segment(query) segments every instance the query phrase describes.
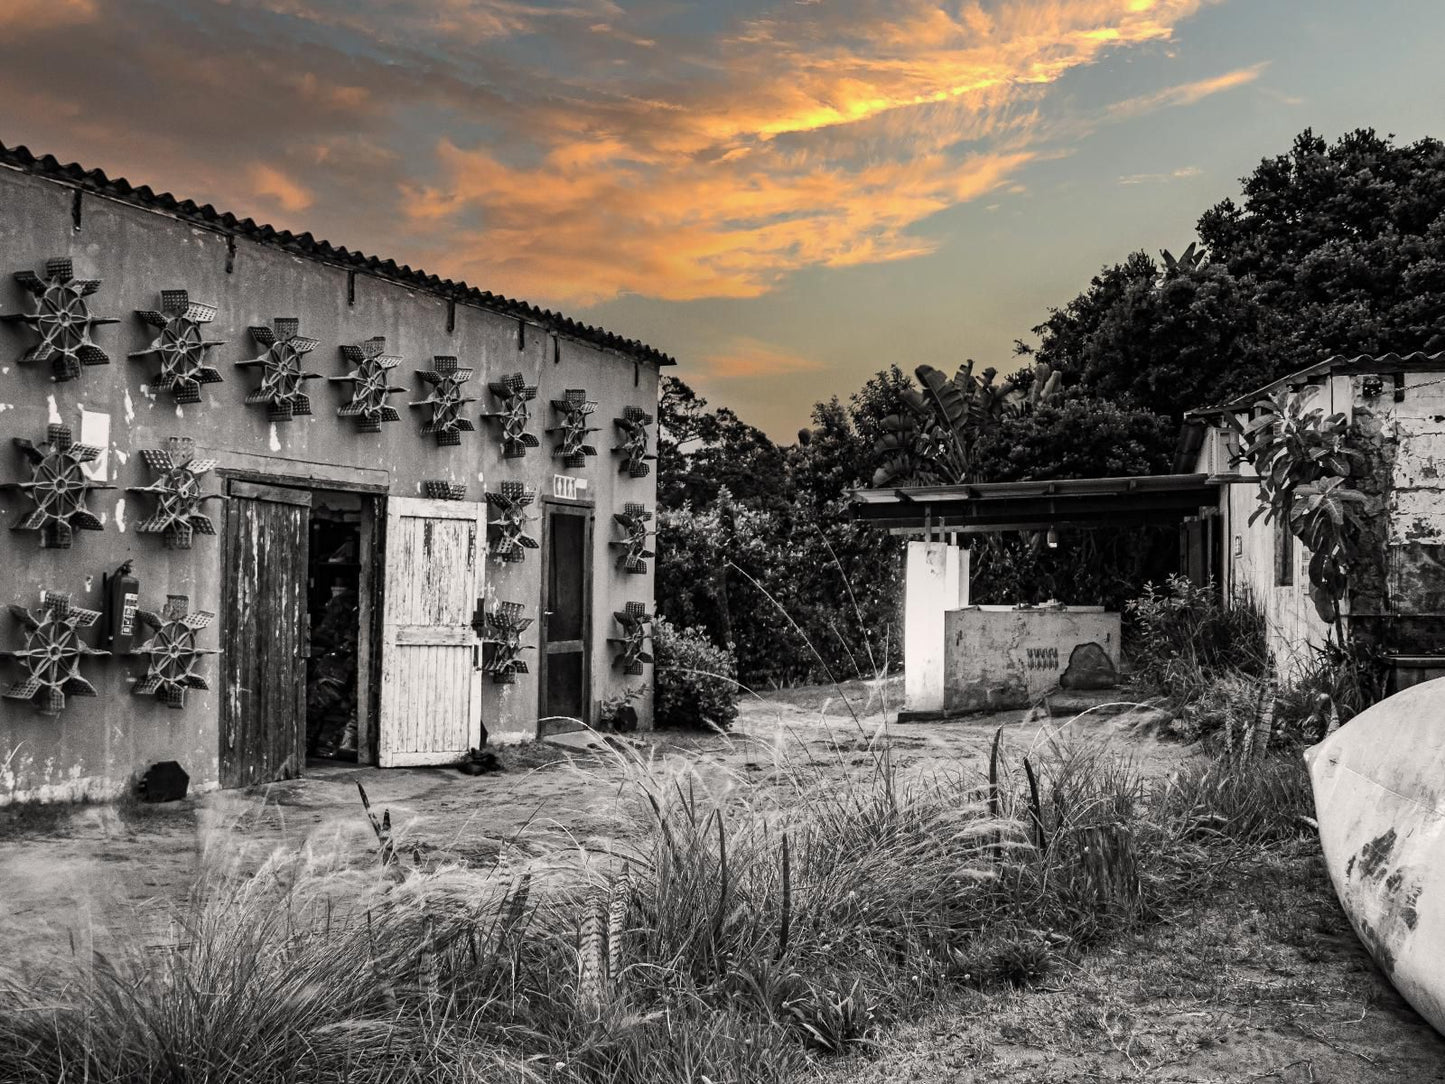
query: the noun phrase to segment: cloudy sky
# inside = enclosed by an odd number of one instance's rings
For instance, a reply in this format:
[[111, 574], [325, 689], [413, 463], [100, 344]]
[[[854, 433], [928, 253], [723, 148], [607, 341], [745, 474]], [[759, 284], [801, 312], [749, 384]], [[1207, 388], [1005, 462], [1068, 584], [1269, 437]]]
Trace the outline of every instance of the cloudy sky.
[[1445, 3], [1431, 0], [505, 0], [0, 0], [0, 140], [58, 157], [564, 311], [674, 353], [682, 377], [782, 440], [791, 438], [816, 399], [849, 393], [887, 363], [950, 365], [967, 357], [1008, 368], [1012, 342], [1080, 289], [1098, 268], [1138, 248], [1185, 247], [1199, 211], [1236, 190], [1238, 178], [1308, 125], [1331, 138], [1353, 127], [1445, 138]]

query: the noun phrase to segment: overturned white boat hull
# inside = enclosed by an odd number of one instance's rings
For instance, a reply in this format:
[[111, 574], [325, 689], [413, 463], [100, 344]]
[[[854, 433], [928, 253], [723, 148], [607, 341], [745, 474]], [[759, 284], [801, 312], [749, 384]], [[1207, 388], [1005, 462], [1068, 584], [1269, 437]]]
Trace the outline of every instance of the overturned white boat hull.
[[1445, 681], [1444, 677], [1412, 687], [1368, 709], [1304, 754], [1310, 769], [1324, 857], [1338, 897], [1357, 934], [1397, 989], [1437, 1030], [1445, 1034]]

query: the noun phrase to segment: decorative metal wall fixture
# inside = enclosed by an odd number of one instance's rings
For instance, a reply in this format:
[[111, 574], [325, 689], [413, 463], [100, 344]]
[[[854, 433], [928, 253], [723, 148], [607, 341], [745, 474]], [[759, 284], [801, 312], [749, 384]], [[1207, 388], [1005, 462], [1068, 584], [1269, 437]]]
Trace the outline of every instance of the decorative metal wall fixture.
[[266, 403], [268, 419], [274, 422], [290, 421], [296, 415], [307, 416], [312, 414], [310, 398], [302, 389], [306, 380], [320, 378], [322, 374], [302, 371], [302, 358], [320, 344], [318, 340], [299, 335], [299, 318], [273, 318], [272, 327], [250, 327], [249, 331], [254, 341], [263, 348], [263, 353], [255, 358], [234, 363], [241, 368], [260, 367], [262, 371], [262, 384], [246, 396], [247, 405]]
[[160, 374], [150, 385], [153, 391], [170, 393], [177, 405], [201, 402], [200, 385], [223, 382], [223, 377], [216, 369], [205, 364], [208, 350], [224, 344], [224, 340], [205, 340], [200, 326], [213, 321], [217, 311], [214, 306], [191, 302], [186, 290], [162, 291], [162, 310], [137, 310], [136, 315], [147, 324], [159, 329], [159, 334], [145, 350], [130, 353], [128, 357], [133, 359], [154, 355], [161, 364]]
[[496, 684], [514, 684], [516, 674], [529, 672], [526, 662], [520, 658], [520, 651], [532, 649], [532, 645], [521, 645], [520, 636], [533, 622], [533, 618], [522, 616], [523, 605], [515, 602], [500, 602], [482, 615], [477, 630], [484, 646], [483, 670], [491, 674]]
[[598, 429], [587, 424], [589, 418], [596, 410], [597, 402], [587, 400], [585, 390], [567, 389], [564, 393], [564, 398], [551, 400], [551, 404], [559, 416], [558, 424], [546, 432], [560, 434], [560, 439], [552, 455], [562, 457], [565, 467], [581, 467], [585, 465], [587, 456], [597, 456], [597, 449], [585, 443], [587, 436]]
[[498, 410], [482, 413], [481, 418], [499, 421], [501, 425], [501, 441], [504, 459], [524, 458], [528, 449], [538, 447], [540, 443], [536, 436], [526, 431], [530, 416], [529, 402], [537, 397], [537, 386], [526, 385], [523, 375], [519, 372], [490, 383], [488, 387], [491, 393], [498, 401]]
[[166, 548], [184, 550], [191, 549], [193, 534], [216, 535], [216, 528], [211, 519], [200, 510], [205, 501], [223, 499], [220, 494], [204, 494], [201, 489], [201, 476], [216, 467], [216, 459], [195, 459], [195, 446], [192, 438], [170, 437], [166, 449], [144, 449], [140, 453], [147, 466], [161, 475], [150, 486], [127, 488], [127, 492], [153, 494], [157, 501], [157, 511], [135, 527], [140, 533], [163, 533]]
[[654, 422], [653, 416], [634, 406], [624, 407], [623, 416], [614, 420], [614, 424], [621, 434], [621, 443], [612, 450], [623, 454], [622, 468], [634, 479], [649, 476], [651, 469], [649, 462], [657, 457], [648, 453], [649, 441], [648, 426]]
[[535, 500], [536, 492], [520, 482], [509, 481], [501, 483], [500, 491], [486, 492], [486, 501], [496, 515], [488, 521], [492, 536], [491, 553], [503, 561], [513, 563], [524, 561], [526, 549], [538, 549], [538, 542], [525, 532], [527, 520], [526, 507]]
[[119, 322], [115, 319], [91, 316], [86, 298], [97, 291], [102, 283], [98, 280], [76, 279], [71, 259], [59, 258], [46, 261], [44, 279], [30, 271], [16, 272], [14, 278], [34, 299], [36, 311], [26, 314], [11, 314], [0, 318], [7, 322], [23, 323], [40, 335], [40, 342], [26, 350], [18, 359], [21, 364], [50, 361], [55, 381], [68, 381], [79, 377], [83, 367], [108, 364], [111, 359], [91, 341], [94, 327]]
[[476, 431], [473, 423], [461, 416], [461, 409], [466, 404], [476, 401], [474, 397], [463, 397], [461, 385], [472, 377], [473, 369], [459, 367], [455, 356], [434, 356], [434, 368], [430, 370], [417, 370], [417, 375], [433, 389], [426, 399], [410, 403], [411, 407], [432, 406], [432, 419], [421, 428], [423, 433], [435, 434], [437, 446], [455, 446], [460, 444], [460, 433]]
[[44, 714], [57, 715], [66, 707], [66, 695], [96, 697], [97, 690], [80, 672], [81, 659], [88, 655], [109, 655], [107, 651], [92, 649], [80, 639], [79, 630], [93, 626], [101, 616], [100, 612], [72, 606], [70, 594], [42, 590], [39, 616], [24, 607], [12, 605], [9, 611], [25, 626], [24, 648], [6, 653], [25, 669], [25, 678], [11, 685], [3, 694], [5, 698], [32, 701]]
[[624, 550], [619, 557], [618, 568], [629, 573], [646, 573], [648, 568], [646, 559], [654, 556], [654, 552], [646, 548], [650, 532], [646, 524], [654, 518], [641, 503], [628, 502], [621, 513], [614, 513], [613, 520], [624, 528], [625, 535], [623, 539], [609, 544]]
[[22, 450], [32, 465], [32, 481], [13, 484], [27, 492], [37, 507], [13, 526], [12, 530], [41, 530], [42, 545], [47, 548], [70, 548], [75, 529], [100, 531], [104, 528], [101, 520], [85, 508], [85, 501], [90, 490], [116, 489], [113, 485], [93, 481], [86, 475], [83, 465], [95, 461], [103, 449], [74, 443], [69, 426], [53, 425], [48, 427], [47, 441], [38, 446], [25, 438], [14, 438], [14, 444]]
[[389, 386], [389, 374], [402, 360], [399, 356], [384, 354], [385, 337], [376, 336], [356, 345], [344, 345], [340, 347], [341, 354], [353, 367], [346, 375], [327, 377], [329, 382], [353, 382], [352, 400], [338, 409], [338, 416], [355, 419], [357, 431], [365, 433], [380, 432], [382, 422], [400, 421], [400, 413], [386, 402], [387, 395], [405, 391], [405, 388]]
[[458, 501], [464, 499], [466, 494], [466, 485], [462, 483], [455, 483], [444, 480], [426, 480], [422, 483], [424, 495], [429, 499]]
[[644, 649], [649, 632], [648, 626], [653, 619], [642, 602], [628, 601], [623, 611], [614, 611], [614, 617], [623, 630], [623, 636], [610, 638], [610, 642], [620, 644], [622, 649], [615, 661], [621, 665], [625, 675], [638, 676], [644, 674], [644, 665], [653, 663], [653, 656]]
[[146, 675], [132, 688], [135, 695], [154, 695], [172, 709], [184, 708], [188, 689], [209, 690], [209, 683], [195, 671], [202, 656], [220, 654], [219, 650], [197, 648], [196, 634], [210, 625], [215, 615], [208, 611], [189, 612], [189, 597], [184, 595], [169, 595], [165, 606], [159, 614], [137, 609], [136, 618], [155, 629], [151, 637], [135, 649], [135, 654], [149, 656]]

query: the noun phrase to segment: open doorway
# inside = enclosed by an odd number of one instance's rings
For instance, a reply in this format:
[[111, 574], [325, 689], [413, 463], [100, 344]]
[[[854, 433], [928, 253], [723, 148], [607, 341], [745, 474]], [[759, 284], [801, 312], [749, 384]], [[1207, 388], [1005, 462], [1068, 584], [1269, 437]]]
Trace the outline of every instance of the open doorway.
[[362, 604], [363, 497], [353, 492], [317, 491], [312, 493], [306, 607], [310, 633], [306, 680], [306, 746], [308, 759], [357, 761], [364, 706], [360, 704], [361, 686], [358, 678], [363, 669]]

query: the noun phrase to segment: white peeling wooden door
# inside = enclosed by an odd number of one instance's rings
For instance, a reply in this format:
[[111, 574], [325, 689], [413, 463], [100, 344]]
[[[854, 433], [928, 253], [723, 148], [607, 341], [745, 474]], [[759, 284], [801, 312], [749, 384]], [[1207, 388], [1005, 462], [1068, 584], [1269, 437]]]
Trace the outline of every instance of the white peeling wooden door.
[[483, 595], [486, 539], [485, 504], [390, 497], [387, 501], [378, 761], [382, 767], [455, 763], [480, 742], [481, 710], [478, 636], [471, 625], [478, 600]]

